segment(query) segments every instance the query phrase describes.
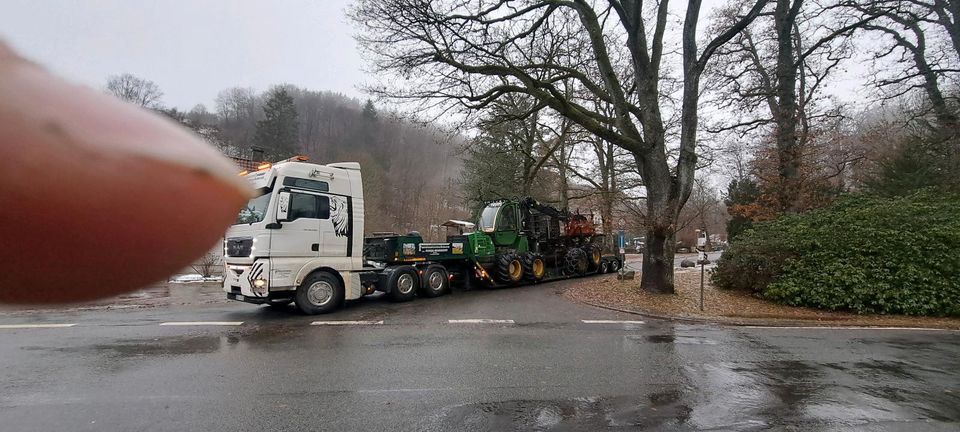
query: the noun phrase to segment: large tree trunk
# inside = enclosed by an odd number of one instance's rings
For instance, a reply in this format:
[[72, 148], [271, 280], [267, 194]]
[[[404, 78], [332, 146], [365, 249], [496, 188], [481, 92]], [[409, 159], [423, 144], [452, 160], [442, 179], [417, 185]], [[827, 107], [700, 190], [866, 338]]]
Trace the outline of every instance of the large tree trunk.
[[801, 154], [797, 134], [797, 101], [796, 93], [797, 71], [795, 64], [793, 32], [796, 15], [802, 0], [777, 0], [774, 18], [778, 45], [776, 75], [777, 79], [776, 90], [778, 108], [774, 115], [777, 127], [776, 136], [778, 163], [778, 172], [780, 181], [778, 198], [781, 211], [788, 212], [796, 211], [798, 207], [800, 167]]
[[674, 293], [674, 255], [676, 222], [679, 209], [678, 205], [679, 201], [665, 160], [653, 161], [646, 159], [642, 161], [644, 171], [653, 174], [645, 185], [647, 193], [646, 201], [647, 205], [646, 224], [647, 228], [646, 249], [643, 256], [641, 282], [641, 289], [655, 293]]
[[674, 293], [674, 253], [675, 239], [674, 224], [668, 220], [652, 220], [648, 219], [645, 252], [643, 256], [641, 279], [641, 288], [647, 292], [660, 293]]

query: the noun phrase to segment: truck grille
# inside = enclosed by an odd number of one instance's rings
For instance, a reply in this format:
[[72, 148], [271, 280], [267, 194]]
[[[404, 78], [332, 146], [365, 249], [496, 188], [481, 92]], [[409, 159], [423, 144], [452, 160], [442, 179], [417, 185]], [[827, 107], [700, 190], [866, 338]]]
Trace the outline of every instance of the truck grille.
[[253, 238], [229, 238], [226, 243], [226, 255], [229, 257], [247, 257], [251, 255], [253, 243]]

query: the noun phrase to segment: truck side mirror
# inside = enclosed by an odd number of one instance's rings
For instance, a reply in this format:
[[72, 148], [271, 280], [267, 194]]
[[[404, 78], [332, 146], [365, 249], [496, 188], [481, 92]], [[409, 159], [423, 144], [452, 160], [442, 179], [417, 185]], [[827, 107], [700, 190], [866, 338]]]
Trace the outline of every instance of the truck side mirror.
[[280, 192], [278, 195], [277, 220], [279, 222], [283, 222], [288, 220], [290, 202], [291, 194], [288, 192]]

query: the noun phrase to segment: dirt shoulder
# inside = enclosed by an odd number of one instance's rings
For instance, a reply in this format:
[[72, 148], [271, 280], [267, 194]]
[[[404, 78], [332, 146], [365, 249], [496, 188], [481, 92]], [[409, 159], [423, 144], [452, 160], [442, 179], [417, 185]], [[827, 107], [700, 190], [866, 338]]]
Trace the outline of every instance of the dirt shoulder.
[[613, 275], [578, 280], [562, 294], [567, 298], [592, 305], [663, 318], [702, 321], [738, 325], [817, 326], [917, 327], [947, 329], [960, 329], [960, 318], [938, 318], [895, 315], [861, 315], [779, 305], [749, 295], [719, 290], [710, 285], [707, 273], [704, 291], [704, 312], [699, 310], [700, 282], [700, 270], [677, 270], [675, 281], [676, 295], [652, 294], [639, 290], [639, 279], [620, 281]]

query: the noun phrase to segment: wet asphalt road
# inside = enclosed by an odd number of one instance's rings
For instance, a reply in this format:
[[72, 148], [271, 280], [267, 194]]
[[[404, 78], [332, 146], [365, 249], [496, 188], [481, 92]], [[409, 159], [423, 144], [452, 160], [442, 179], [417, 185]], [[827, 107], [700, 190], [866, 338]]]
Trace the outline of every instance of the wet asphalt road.
[[[565, 282], [516, 289], [463, 292], [441, 298], [394, 305], [381, 299], [362, 300], [333, 315], [313, 317], [238, 303], [105, 311], [0, 314], [0, 326], [29, 323], [76, 324], [66, 328], [0, 329], [0, 429], [4, 431], [68, 431], [477, 430], [821, 430], [960, 430], [960, 333], [939, 331], [752, 328], [681, 324], [652, 320], [571, 303], [555, 293]], [[316, 320], [384, 321], [378, 325], [310, 326]], [[243, 322], [232, 326], [160, 326], [183, 321]], [[461, 319], [514, 320], [510, 323], [449, 323]], [[586, 323], [582, 320], [644, 320], [640, 323]]]

